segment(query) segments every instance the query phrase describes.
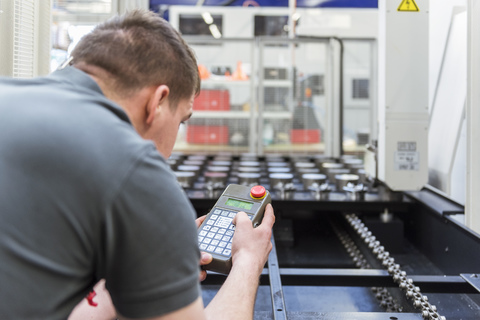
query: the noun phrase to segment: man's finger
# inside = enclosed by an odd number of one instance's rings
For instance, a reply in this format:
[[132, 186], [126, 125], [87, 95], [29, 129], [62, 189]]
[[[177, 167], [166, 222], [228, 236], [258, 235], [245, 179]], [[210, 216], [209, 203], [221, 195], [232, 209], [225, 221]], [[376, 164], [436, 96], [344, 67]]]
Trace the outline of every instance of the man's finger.
[[212, 255], [206, 252], [201, 252], [200, 266], [201, 265], [205, 265], [211, 263], [211, 262], [213, 259]]
[[247, 214], [245, 212], [241, 211], [237, 213], [234, 218], [232, 222], [235, 226], [236, 225], [238, 220], [240, 217], [241, 215], [241, 219], [245, 218], [249, 220]]
[[199, 279], [200, 283], [201, 282], [205, 280], [207, 276], [207, 272], [204, 270], [200, 270]]
[[275, 217], [273, 209], [274, 208], [270, 205], [272, 204], [267, 204], [264, 215], [261, 225], [269, 228], [273, 227], [273, 226], [275, 222]]
[[195, 221], [197, 228], [199, 228], [201, 224], [205, 219], [207, 216], [208, 215], [204, 215], [200, 217], [195, 220]]

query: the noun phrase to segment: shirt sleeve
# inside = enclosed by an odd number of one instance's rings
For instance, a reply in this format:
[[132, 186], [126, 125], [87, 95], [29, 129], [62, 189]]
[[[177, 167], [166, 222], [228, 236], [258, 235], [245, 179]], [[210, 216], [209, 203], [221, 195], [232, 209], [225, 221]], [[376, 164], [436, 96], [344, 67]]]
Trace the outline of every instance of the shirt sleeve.
[[199, 274], [199, 261], [200, 255], [197, 242], [197, 233], [194, 220], [196, 215], [192, 205], [163, 158], [154, 150], [149, 150], [146, 155], [140, 158], [125, 181], [105, 219], [104, 245], [105, 255], [104, 269], [107, 287], [117, 310], [121, 315], [134, 318], [159, 316], [187, 306], [200, 296]]

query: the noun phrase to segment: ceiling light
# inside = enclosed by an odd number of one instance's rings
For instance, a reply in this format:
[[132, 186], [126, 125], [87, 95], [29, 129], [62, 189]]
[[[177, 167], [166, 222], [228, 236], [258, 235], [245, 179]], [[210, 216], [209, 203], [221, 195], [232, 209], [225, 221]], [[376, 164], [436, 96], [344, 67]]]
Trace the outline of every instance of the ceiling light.
[[210, 31], [212, 34], [214, 38], [218, 39], [222, 37], [222, 35], [218, 28], [216, 24], [211, 24], [209, 27]]
[[213, 18], [209, 12], [205, 12], [201, 14], [203, 15], [202, 16], [206, 24], [211, 25], [213, 22], [214, 21]]

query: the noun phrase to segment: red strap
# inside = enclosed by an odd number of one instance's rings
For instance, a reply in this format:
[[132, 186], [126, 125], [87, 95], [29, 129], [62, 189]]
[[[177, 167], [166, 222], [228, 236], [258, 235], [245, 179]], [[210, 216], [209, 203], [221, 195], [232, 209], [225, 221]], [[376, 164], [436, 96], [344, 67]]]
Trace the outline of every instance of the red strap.
[[93, 299], [96, 295], [96, 293], [93, 289], [86, 297], [87, 301], [90, 306], [96, 307], [98, 304], [98, 303], [93, 301]]

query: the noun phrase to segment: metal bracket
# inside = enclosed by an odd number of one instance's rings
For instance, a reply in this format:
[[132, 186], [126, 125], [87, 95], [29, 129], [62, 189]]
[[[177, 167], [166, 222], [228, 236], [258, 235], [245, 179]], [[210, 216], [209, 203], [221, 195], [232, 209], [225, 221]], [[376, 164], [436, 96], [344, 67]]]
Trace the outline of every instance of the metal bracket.
[[480, 274], [460, 274], [461, 277], [473, 287], [478, 291], [480, 292]]

